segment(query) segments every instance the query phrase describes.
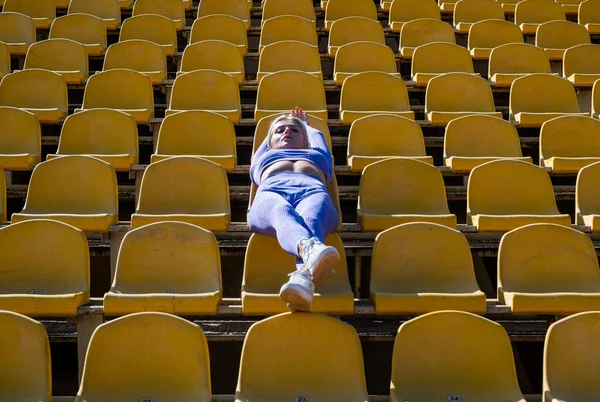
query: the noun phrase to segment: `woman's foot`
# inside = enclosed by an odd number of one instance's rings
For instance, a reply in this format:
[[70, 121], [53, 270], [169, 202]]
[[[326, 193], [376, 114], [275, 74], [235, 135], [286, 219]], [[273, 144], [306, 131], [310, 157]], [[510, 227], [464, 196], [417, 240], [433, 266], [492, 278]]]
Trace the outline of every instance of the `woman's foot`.
[[294, 311], [310, 311], [314, 292], [314, 284], [310, 272], [304, 266], [302, 268], [290, 274], [290, 279], [280, 288], [280, 299], [288, 303], [288, 308]]
[[304, 263], [305, 268], [310, 271], [314, 283], [318, 283], [331, 277], [335, 274], [334, 267], [340, 260], [340, 255], [335, 247], [327, 246], [321, 242], [315, 237], [309, 238], [311, 239], [301, 241], [299, 246], [300, 250], [300, 256]]

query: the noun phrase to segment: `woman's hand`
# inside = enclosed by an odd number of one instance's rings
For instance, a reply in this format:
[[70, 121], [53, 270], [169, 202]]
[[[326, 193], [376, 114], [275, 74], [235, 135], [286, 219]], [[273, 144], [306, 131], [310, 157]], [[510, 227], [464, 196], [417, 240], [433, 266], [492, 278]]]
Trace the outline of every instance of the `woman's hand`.
[[307, 122], [308, 120], [308, 115], [302, 109], [302, 108], [296, 106], [291, 112], [291, 116], [295, 117]]

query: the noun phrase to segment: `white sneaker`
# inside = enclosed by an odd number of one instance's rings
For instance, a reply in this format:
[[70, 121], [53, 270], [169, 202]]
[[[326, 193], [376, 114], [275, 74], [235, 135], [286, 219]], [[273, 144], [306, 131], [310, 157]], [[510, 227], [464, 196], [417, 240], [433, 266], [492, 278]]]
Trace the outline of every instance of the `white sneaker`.
[[291, 277], [288, 282], [283, 285], [280, 290], [280, 299], [288, 303], [288, 307], [292, 310], [297, 311], [310, 311], [314, 292], [314, 284], [310, 272], [304, 267], [288, 275]]
[[314, 283], [318, 283], [331, 277], [336, 273], [333, 268], [340, 260], [340, 255], [335, 247], [327, 246], [320, 242], [315, 236], [300, 243], [302, 250], [301, 256], [306, 268], [311, 272]]

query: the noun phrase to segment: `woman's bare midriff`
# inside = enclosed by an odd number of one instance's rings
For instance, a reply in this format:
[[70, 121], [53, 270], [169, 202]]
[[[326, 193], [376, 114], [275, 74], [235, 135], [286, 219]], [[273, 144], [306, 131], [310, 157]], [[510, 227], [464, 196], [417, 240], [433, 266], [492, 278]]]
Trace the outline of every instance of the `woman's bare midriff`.
[[325, 183], [326, 179], [324, 174], [317, 166], [310, 162], [302, 160], [295, 161], [291, 160], [281, 160], [283, 161], [278, 161], [266, 167], [261, 176], [261, 182], [271, 175], [276, 173], [287, 172], [291, 172], [304, 173], [309, 175], [314, 176], [320, 179], [322, 183]]

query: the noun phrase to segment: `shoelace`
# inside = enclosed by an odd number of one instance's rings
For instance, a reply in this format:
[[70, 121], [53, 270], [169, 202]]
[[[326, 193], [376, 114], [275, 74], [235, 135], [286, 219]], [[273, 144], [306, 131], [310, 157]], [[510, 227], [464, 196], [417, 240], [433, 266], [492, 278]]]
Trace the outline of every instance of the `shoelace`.
[[314, 238], [310, 238], [304, 243], [303, 248], [303, 254], [307, 257], [304, 259], [309, 260], [312, 253], [312, 249], [313, 249], [315, 244], [315, 240]]
[[310, 272], [305, 268], [304, 267], [300, 269], [295, 271], [288, 274], [289, 277], [301, 276], [305, 276], [308, 280], [312, 280], [312, 276]]

